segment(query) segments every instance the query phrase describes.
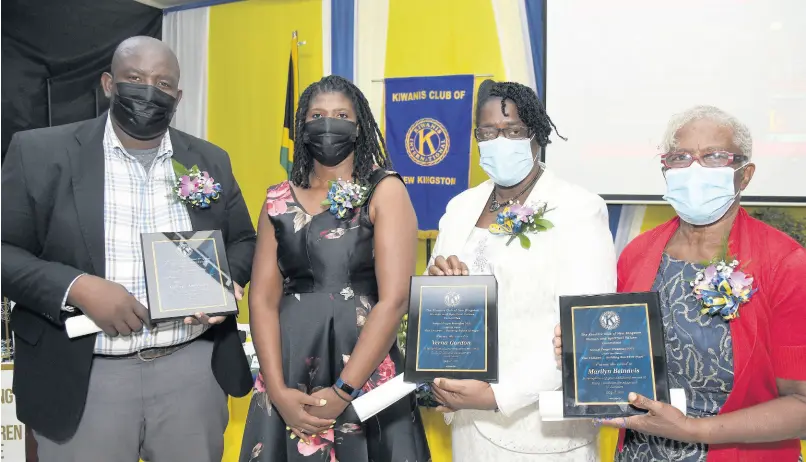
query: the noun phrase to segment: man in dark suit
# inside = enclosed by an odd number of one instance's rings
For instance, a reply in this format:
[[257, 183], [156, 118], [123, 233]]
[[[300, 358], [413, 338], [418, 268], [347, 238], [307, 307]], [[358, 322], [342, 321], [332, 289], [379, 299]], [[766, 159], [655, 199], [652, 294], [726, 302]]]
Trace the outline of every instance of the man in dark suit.
[[[133, 462], [139, 456], [150, 461], [221, 461], [224, 434], [228, 418], [227, 395], [244, 396], [251, 389], [251, 376], [233, 317], [200, 316], [148, 326], [147, 301], [140, 233], [221, 229], [239, 298], [250, 277], [256, 234], [226, 153], [215, 145], [168, 127], [181, 96], [177, 58], [163, 42], [143, 36], [124, 41], [115, 52], [110, 74], [103, 74], [102, 85], [111, 102], [109, 114], [85, 122], [18, 133], [12, 139], [2, 171], [2, 287], [10, 299], [16, 302], [11, 322], [16, 342], [14, 386], [19, 419], [35, 430], [40, 461]], [[191, 205], [178, 198], [173, 161], [188, 168], [196, 164], [222, 186], [220, 197], [206, 209]], [[65, 319], [84, 313], [104, 331], [99, 334], [70, 339], [65, 332]]]

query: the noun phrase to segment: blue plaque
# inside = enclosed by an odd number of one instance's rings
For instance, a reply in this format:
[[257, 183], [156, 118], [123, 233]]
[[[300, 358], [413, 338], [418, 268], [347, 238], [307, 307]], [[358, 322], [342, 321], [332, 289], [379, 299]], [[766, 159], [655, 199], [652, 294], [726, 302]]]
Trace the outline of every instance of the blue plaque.
[[617, 417], [641, 414], [645, 412], [629, 405], [628, 394], [633, 391], [651, 399], [669, 403], [667, 371], [659, 299], [656, 292], [560, 297], [560, 308], [563, 345], [563, 373], [564, 417]]
[[406, 347], [404, 380], [408, 382], [425, 382], [438, 377], [479, 380], [496, 383], [498, 376], [497, 322], [497, 285], [494, 276], [414, 276], [411, 281], [410, 301]]
[[143, 233], [141, 236], [145, 269], [149, 314], [152, 321], [162, 321], [181, 318], [203, 312], [209, 316], [237, 314], [238, 310], [234, 289], [234, 284], [229, 275], [229, 269], [221, 230], [205, 231], [158, 233]]

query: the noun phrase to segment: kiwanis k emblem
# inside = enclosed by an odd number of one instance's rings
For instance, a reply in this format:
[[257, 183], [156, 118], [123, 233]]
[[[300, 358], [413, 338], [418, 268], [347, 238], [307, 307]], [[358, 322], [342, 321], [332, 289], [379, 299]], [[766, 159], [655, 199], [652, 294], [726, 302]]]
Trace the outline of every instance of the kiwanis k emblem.
[[460, 304], [460, 295], [454, 291], [450, 291], [445, 295], [444, 300], [445, 306], [453, 308]]
[[616, 329], [620, 324], [620, 316], [613, 311], [606, 311], [599, 317], [600, 324], [604, 329], [611, 330]]
[[407, 153], [411, 160], [417, 164], [425, 167], [437, 165], [446, 157], [450, 147], [450, 138], [446, 129], [439, 121], [431, 118], [424, 118], [417, 121], [408, 129], [405, 139]]

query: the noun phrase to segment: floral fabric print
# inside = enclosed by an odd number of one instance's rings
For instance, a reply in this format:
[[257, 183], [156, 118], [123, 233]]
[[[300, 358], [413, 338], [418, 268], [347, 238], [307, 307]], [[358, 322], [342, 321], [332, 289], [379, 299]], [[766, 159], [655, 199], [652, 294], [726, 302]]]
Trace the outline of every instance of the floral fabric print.
[[[376, 370], [372, 374], [367, 382], [363, 385], [362, 390], [365, 393], [387, 382], [396, 376], [396, 367], [393, 361], [389, 355], [387, 355]], [[350, 355], [342, 355], [342, 360], [345, 367], [350, 358]]]
[[251, 462], [255, 460], [259, 457], [261, 453], [263, 448], [263, 444], [261, 443], [257, 443], [253, 448], [250, 455], [251, 455], [249, 462]]
[[324, 460], [329, 460], [329, 462], [338, 462], [336, 455], [334, 444], [335, 444], [335, 434], [333, 429], [329, 429], [324, 434], [311, 437], [309, 443], [305, 443], [302, 441], [298, 441], [297, 448], [300, 454], [304, 456], [310, 456], [319, 453], [328, 457]]
[[[362, 329], [378, 298], [374, 252], [374, 228], [368, 219], [366, 206], [355, 208], [349, 219], [341, 219], [326, 210], [311, 216], [297, 201], [291, 184], [285, 182], [267, 189], [266, 208], [277, 241], [276, 262], [283, 278], [283, 293], [279, 303], [283, 382], [285, 386], [311, 395], [332, 386], [340, 376], [356, 345]], [[333, 428], [312, 437], [308, 445], [292, 438], [280, 413], [276, 412], [266, 393], [266, 377], [258, 374], [243, 436], [240, 462], [415, 462], [428, 462], [430, 458], [424, 431], [414, 397], [402, 399], [365, 422], [361, 421], [352, 406], [348, 406], [335, 420]], [[366, 393], [393, 378], [404, 362], [397, 345], [393, 345], [377, 369], [361, 387]], [[378, 184], [387, 173], [380, 170], [370, 185]]]
[[266, 205], [268, 214], [273, 217], [287, 213], [288, 209], [288, 203], [294, 203], [289, 181], [285, 181], [268, 189]]

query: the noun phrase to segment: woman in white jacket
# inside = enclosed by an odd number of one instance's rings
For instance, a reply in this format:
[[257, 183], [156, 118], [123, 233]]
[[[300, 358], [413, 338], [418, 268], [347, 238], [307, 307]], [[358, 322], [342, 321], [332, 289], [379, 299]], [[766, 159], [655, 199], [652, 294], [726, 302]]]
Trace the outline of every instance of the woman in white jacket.
[[[561, 381], [551, 346], [554, 326], [559, 322], [558, 298], [562, 295], [612, 293], [616, 286], [616, 258], [605, 204], [600, 197], [558, 178], [537, 159], [541, 148], [548, 144], [553, 125], [534, 91], [524, 85], [487, 80], [481, 85], [477, 99], [475, 136], [479, 142], [481, 166], [491, 179], [460, 194], [451, 201], [440, 221], [438, 237], [428, 271], [432, 276], [493, 274], [498, 281], [499, 352], [499, 382], [491, 385], [480, 381], [437, 379], [433, 387], [434, 395], [452, 428], [453, 461], [567, 462], [596, 460], [595, 429], [590, 421], [542, 422], [539, 413], [538, 393], [560, 389]], [[539, 226], [518, 225], [506, 218], [519, 215], [527, 224], [530, 213], [538, 219], [544, 210]]]

